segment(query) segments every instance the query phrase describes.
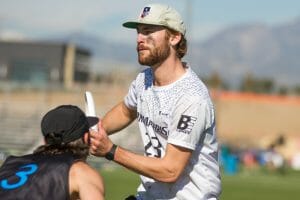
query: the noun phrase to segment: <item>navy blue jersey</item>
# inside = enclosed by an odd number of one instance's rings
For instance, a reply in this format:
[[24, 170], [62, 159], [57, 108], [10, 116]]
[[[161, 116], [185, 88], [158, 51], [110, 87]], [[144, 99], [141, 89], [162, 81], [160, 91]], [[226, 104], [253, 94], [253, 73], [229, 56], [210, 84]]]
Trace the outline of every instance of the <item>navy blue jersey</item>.
[[0, 170], [0, 199], [11, 200], [65, 200], [69, 199], [69, 172], [71, 165], [75, 162], [75, 158], [69, 154], [54, 155], [30, 154], [31, 155], [19, 156], [21, 157], [12, 156], [8, 157], [1, 167]]

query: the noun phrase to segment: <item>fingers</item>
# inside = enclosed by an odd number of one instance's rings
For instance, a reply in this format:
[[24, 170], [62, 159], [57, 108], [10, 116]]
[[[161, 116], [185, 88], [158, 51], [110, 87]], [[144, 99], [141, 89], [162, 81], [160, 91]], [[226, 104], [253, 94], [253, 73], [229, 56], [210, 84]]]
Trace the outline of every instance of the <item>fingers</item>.
[[100, 144], [98, 140], [91, 138], [90, 141], [91, 145], [90, 143], [90, 150], [91, 154], [98, 156], [101, 156], [100, 152], [99, 154], [98, 151]]
[[102, 127], [102, 121], [99, 117], [98, 126], [98, 127]]
[[99, 132], [101, 131], [96, 132], [98, 131], [91, 131], [90, 134], [90, 149], [92, 154], [97, 154], [97, 151], [100, 147], [101, 149], [101, 143], [103, 143], [103, 135]]
[[101, 121], [102, 120], [99, 120], [98, 127], [98, 131], [90, 130], [90, 153], [96, 156], [103, 156], [109, 151], [109, 147], [112, 143], [106, 133], [106, 132], [102, 126]]
[[97, 124], [97, 130], [93, 129], [90, 129], [91, 136], [96, 137], [96, 134], [107, 134], [102, 132], [106, 132], [105, 131], [102, 126], [102, 123], [99, 117], [99, 120]]

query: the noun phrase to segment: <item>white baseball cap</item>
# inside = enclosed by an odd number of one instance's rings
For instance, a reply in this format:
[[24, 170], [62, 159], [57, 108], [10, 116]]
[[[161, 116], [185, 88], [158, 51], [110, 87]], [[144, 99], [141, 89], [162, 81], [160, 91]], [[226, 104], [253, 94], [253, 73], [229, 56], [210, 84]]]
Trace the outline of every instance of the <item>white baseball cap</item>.
[[156, 25], [163, 26], [179, 32], [185, 35], [186, 31], [186, 29], [183, 21], [179, 13], [174, 9], [167, 5], [157, 4], [149, 4], [151, 5], [146, 5], [142, 10], [138, 19], [136, 20], [128, 21], [124, 23], [123, 22], [123, 27], [136, 29], [139, 24], [143, 24]]

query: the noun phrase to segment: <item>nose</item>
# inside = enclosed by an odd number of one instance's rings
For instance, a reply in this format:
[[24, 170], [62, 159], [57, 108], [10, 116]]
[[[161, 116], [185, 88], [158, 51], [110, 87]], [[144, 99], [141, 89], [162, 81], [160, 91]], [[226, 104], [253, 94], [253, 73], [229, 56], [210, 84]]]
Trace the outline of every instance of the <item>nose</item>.
[[145, 35], [140, 32], [138, 32], [137, 35], [137, 43], [141, 43], [141, 42], [145, 41]]

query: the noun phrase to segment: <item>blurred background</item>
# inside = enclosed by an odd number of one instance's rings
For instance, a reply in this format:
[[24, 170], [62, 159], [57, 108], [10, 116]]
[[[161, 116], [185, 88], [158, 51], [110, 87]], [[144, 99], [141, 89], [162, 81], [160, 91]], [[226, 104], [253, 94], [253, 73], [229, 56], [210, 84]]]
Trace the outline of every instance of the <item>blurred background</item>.
[[[293, 0], [277, 1], [266, 0], [262, 1], [254, 0], [250, 1], [228, 0], [220, 1], [186, 0], [177, 1], [167, 0], [156, 1], [142, 0], [91, 0], [87, 1], [79, 0], [28, 0], [24, 1], [14, 0], [0, 0], [0, 165], [8, 155], [21, 155], [30, 152], [43, 142], [40, 132], [40, 119], [48, 110], [61, 104], [74, 104], [84, 109], [84, 93], [87, 89], [93, 93], [96, 104], [97, 112], [100, 117], [114, 105], [123, 99], [131, 82], [143, 67], [139, 66], [135, 49], [136, 41], [136, 31], [122, 28], [122, 23], [129, 19], [136, 19], [145, 4], [157, 2], [169, 4], [181, 13], [187, 27], [188, 53], [184, 58], [209, 88], [216, 108], [218, 138], [220, 143], [220, 160], [224, 185], [222, 199], [261, 199], [250, 195], [255, 195], [254, 188], [266, 189], [258, 192], [262, 199], [286, 199], [299, 197], [300, 193], [300, 108], [300, 1]], [[112, 137], [115, 142], [136, 152], [143, 152], [136, 123], [133, 123], [129, 128]], [[89, 162], [102, 171], [116, 167], [113, 163], [107, 162], [103, 159], [91, 157]], [[119, 198], [111, 196], [107, 199]]]

